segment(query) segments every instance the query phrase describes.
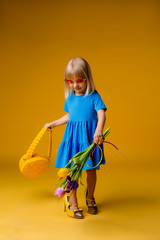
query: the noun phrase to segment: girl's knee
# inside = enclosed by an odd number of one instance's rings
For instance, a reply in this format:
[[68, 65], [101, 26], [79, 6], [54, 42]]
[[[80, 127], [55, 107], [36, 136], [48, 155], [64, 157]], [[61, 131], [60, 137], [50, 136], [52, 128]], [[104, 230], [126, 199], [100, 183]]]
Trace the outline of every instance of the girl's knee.
[[95, 175], [96, 175], [96, 170], [94, 169], [89, 169], [91, 170], [86, 170], [86, 172], [88, 176]]

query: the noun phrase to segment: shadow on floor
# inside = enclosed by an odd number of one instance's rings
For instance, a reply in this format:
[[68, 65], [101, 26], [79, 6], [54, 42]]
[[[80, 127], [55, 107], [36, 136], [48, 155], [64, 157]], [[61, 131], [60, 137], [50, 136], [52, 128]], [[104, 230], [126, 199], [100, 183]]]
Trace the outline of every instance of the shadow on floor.
[[103, 198], [98, 204], [99, 208], [104, 210], [105, 209], [111, 209], [116, 208], [123, 207], [127, 206], [127, 208], [130, 207], [151, 206], [160, 204], [160, 198], [159, 196], [155, 196], [139, 195], [133, 196], [128, 196], [113, 198]]

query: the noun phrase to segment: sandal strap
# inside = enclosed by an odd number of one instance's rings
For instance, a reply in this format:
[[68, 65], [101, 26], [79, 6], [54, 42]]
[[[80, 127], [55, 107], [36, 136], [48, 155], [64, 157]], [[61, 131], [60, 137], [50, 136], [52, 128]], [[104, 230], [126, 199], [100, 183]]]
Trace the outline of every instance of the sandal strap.
[[70, 206], [77, 207], [79, 205], [77, 204], [73, 204], [69, 203]]
[[[97, 205], [95, 201], [95, 198], [91, 199], [86, 198], [86, 203], [88, 207], [97, 207]], [[88, 203], [89, 200], [90, 203]]]
[[78, 212], [82, 212], [84, 210], [79, 208], [78, 208], [78, 204], [73, 204], [69, 203], [69, 209], [71, 206], [76, 207], [77, 207], [75, 210], [71, 210], [75, 213]]
[[78, 208], [72, 211], [75, 213], [78, 212], [83, 212], [83, 209]]
[[78, 202], [77, 204], [73, 204], [69, 202], [69, 197], [67, 195], [67, 202], [69, 206], [77, 207], [78, 209]]
[[89, 204], [86, 206], [91, 207], [97, 207], [97, 205], [95, 204], [91, 205], [93, 204]]

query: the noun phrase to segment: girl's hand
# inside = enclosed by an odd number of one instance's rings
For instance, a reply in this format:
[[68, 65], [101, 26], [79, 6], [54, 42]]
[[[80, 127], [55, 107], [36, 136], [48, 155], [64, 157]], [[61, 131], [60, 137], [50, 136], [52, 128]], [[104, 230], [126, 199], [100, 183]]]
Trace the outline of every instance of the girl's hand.
[[47, 123], [43, 126], [46, 127], [47, 131], [48, 130], [55, 127], [62, 125], [67, 123], [69, 119], [69, 113], [68, 113], [61, 118], [52, 122], [48, 123]]
[[99, 141], [102, 136], [102, 131], [101, 131], [97, 129], [95, 132], [94, 137], [94, 141], [97, 145]]
[[54, 127], [54, 125], [52, 121], [51, 123], [47, 123], [44, 125], [46, 128], [48, 130]]

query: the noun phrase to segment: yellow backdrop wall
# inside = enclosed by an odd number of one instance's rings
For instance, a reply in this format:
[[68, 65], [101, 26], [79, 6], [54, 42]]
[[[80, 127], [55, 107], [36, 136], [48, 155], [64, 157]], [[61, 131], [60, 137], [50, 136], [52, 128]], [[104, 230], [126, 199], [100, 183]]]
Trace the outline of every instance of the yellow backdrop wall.
[[[83, 0], [79, 2], [71, 1], [8, 1], [2, 1], [0, 49], [1, 55], [1, 120], [1, 133], [0, 137], [1, 153], [1, 164], [17, 164], [20, 158], [26, 151], [33, 139], [46, 122], [52, 121], [63, 116], [64, 94], [63, 83], [64, 71], [67, 63], [71, 58], [80, 56], [86, 59], [91, 67], [96, 87], [108, 108], [105, 128], [111, 126], [111, 135], [107, 138], [119, 147], [119, 152], [106, 144], [105, 148], [106, 158], [116, 164], [158, 164], [160, 155], [159, 148], [160, 121], [159, 114], [159, 41], [159, 25], [160, 17], [158, 13], [159, 5], [158, 1], [89, 1]], [[53, 159], [55, 160], [56, 154], [63, 135], [65, 125], [53, 130]], [[44, 152], [48, 144], [46, 139], [39, 146], [39, 152]]]

